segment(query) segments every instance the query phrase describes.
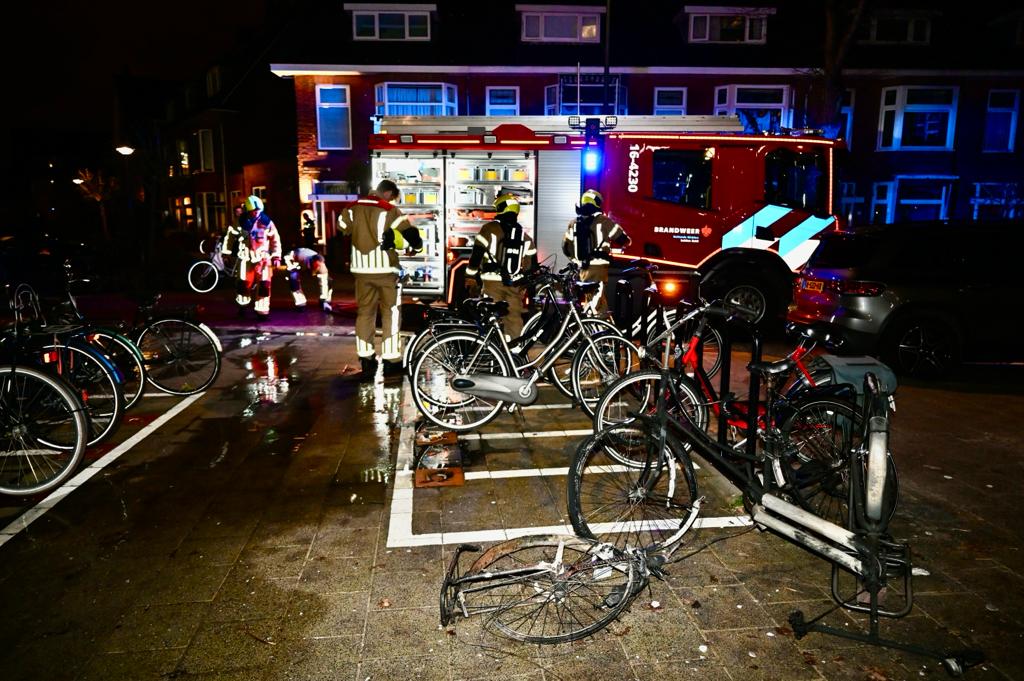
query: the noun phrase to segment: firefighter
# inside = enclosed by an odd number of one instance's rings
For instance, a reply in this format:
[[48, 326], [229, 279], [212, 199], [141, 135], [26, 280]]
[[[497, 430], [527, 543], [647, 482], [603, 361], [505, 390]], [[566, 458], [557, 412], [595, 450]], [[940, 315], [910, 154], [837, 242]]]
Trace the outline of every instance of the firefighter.
[[332, 294], [328, 269], [323, 256], [310, 248], [300, 247], [292, 250], [284, 255], [284, 262], [288, 272], [289, 284], [296, 307], [304, 307], [307, 301], [302, 289], [300, 277], [302, 269], [307, 269], [319, 282], [319, 295], [321, 306], [324, 312], [332, 312], [331, 300]]
[[522, 279], [536, 264], [536, 248], [532, 239], [518, 222], [520, 206], [515, 195], [506, 193], [498, 196], [493, 203], [497, 213], [493, 220], [483, 225], [475, 238], [469, 263], [466, 269], [466, 284], [471, 293], [481, 279], [483, 294], [497, 301], [506, 301], [509, 305], [509, 314], [505, 321], [506, 338], [510, 340], [520, 337], [523, 325], [522, 314]]
[[623, 248], [630, 243], [630, 239], [621, 226], [602, 213], [603, 196], [595, 189], [588, 189], [582, 195], [579, 204], [576, 208], [577, 218], [569, 223], [562, 245], [564, 253], [581, 268], [581, 280], [601, 282], [599, 288], [588, 303], [595, 312], [603, 313], [608, 309], [607, 294], [607, 285], [610, 260], [610, 252], [612, 248]]
[[341, 232], [351, 237], [351, 271], [354, 276], [358, 309], [355, 328], [357, 353], [360, 360], [361, 370], [357, 376], [360, 381], [370, 379], [376, 374], [377, 364], [374, 346], [375, 324], [378, 307], [381, 313], [383, 339], [381, 349], [385, 377], [402, 375], [400, 341], [399, 337], [401, 293], [399, 279], [399, 253], [408, 250], [419, 251], [423, 245], [420, 233], [391, 201], [399, 195], [396, 183], [383, 179], [369, 195], [356, 201], [341, 211], [338, 219]]
[[244, 253], [246, 257], [240, 257], [238, 291], [236, 299], [240, 312], [249, 304], [251, 297], [255, 297], [254, 310], [258, 316], [265, 319], [269, 316], [271, 285], [274, 268], [280, 266], [282, 252], [280, 238], [273, 220], [263, 212], [263, 202], [258, 196], [248, 196], [245, 202], [245, 208], [249, 215], [243, 227], [240, 254]]

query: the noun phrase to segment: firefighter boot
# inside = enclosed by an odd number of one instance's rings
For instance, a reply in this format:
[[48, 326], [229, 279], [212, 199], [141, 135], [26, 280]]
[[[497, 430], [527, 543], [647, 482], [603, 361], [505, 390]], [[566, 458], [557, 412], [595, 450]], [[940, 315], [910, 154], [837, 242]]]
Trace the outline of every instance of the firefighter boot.
[[360, 371], [352, 374], [346, 375], [345, 380], [362, 382], [367, 381], [372, 381], [376, 375], [378, 363], [375, 357], [360, 357]]
[[385, 378], [399, 377], [403, 375], [402, 361], [395, 361], [383, 360], [383, 374]]

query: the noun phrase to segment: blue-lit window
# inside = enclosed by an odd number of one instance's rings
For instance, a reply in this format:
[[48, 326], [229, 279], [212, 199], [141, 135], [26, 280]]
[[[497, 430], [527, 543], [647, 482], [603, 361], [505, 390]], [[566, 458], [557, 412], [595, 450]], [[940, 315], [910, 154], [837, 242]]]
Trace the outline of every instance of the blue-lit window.
[[376, 111], [377, 115], [400, 116], [457, 116], [457, 88], [453, 85], [442, 83], [413, 83], [388, 82], [376, 85]]
[[957, 109], [958, 87], [937, 87], [903, 86], [883, 89], [879, 121], [878, 150], [952, 150]]
[[1014, 152], [1018, 117], [1020, 93], [1016, 90], [993, 90], [989, 92], [983, 150], [987, 152]]
[[751, 133], [778, 132], [783, 128], [791, 126], [792, 111], [789, 105], [790, 90], [788, 85], [774, 86], [742, 85], [716, 86], [716, 103], [714, 111], [715, 115], [737, 115], [747, 131]]
[[656, 87], [654, 90], [654, 98], [653, 115], [686, 115], [687, 89], [684, 87], [680, 88]]
[[486, 88], [486, 105], [485, 114], [491, 116], [512, 116], [519, 115], [519, 86], [490, 86]]
[[349, 89], [347, 85], [319, 85], [316, 90], [317, 108], [317, 136], [319, 149], [344, 150], [351, 149], [351, 133]]

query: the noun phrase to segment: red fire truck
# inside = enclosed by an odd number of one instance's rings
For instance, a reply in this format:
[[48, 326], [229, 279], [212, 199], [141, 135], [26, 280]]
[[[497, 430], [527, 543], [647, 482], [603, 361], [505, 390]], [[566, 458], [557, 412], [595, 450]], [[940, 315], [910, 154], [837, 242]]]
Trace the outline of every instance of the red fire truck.
[[460, 298], [463, 273], [477, 229], [494, 215], [492, 201], [498, 193], [511, 192], [520, 197], [520, 222], [535, 235], [541, 260], [564, 261], [560, 243], [583, 188], [596, 188], [604, 194], [604, 211], [626, 229], [633, 242], [615, 257], [624, 260], [642, 257], [660, 265], [660, 279], [684, 286], [688, 273], [699, 272], [701, 292], [712, 297], [725, 296], [770, 315], [780, 312], [791, 296], [792, 272], [804, 263], [816, 246], [818, 233], [839, 226], [834, 211], [834, 156], [841, 142], [799, 133], [780, 135], [746, 135], [738, 119], [712, 116], [621, 116], [590, 119], [522, 116], [518, 117], [384, 117], [371, 140], [372, 182], [390, 178], [400, 186], [399, 205], [424, 232], [426, 247], [422, 254], [401, 260], [409, 279], [404, 291], [413, 296]]

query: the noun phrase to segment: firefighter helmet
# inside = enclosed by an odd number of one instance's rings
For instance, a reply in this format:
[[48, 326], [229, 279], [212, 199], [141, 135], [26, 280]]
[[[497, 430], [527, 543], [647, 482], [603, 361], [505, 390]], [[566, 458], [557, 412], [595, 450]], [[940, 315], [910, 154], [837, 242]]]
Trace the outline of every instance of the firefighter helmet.
[[251, 195], [245, 199], [245, 211], [252, 211], [254, 210], [263, 212], [264, 206], [263, 201], [259, 197], [254, 195]]
[[603, 197], [597, 190], [589, 189], [582, 194], [580, 201], [580, 205], [592, 204], [601, 209], [603, 202]]
[[493, 203], [498, 215], [508, 212], [519, 214], [520, 210], [520, 206], [518, 201], [518, 197], [511, 193], [504, 193], [497, 196]]

